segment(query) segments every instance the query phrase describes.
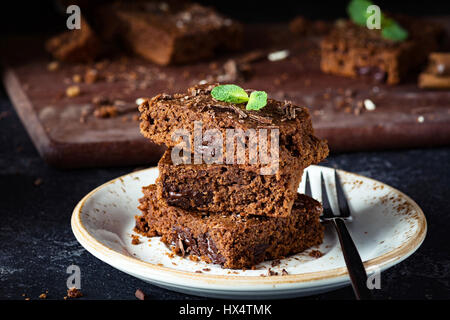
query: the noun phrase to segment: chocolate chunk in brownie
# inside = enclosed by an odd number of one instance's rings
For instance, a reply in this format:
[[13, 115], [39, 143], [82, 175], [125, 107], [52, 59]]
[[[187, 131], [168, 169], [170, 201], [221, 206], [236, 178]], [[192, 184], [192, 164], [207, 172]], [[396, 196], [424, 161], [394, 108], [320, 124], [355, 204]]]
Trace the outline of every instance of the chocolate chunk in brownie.
[[266, 260], [279, 259], [288, 255], [297, 253], [313, 246], [318, 245], [322, 242], [324, 229], [319, 220], [322, 209], [320, 203], [304, 195], [297, 195], [291, 215], [285, 218], [273, 218], [257, 216], [243, 216], [237, 213], [230, 215], [210, 214], [193, 211], [188, 211], [168, 205], [157, 200], [155, 184], [143, 188], [144, 196], [140, 201], [139, 209], [143, 212], [141, 216], [136, 216], [136, 230], [146, 236], [152, 236], [159, 235], [164, 243], [175, 247], [178, 252], [201, 257], [205, 261], [219, 264], [226, 268], [238, 269], [252, 266]]

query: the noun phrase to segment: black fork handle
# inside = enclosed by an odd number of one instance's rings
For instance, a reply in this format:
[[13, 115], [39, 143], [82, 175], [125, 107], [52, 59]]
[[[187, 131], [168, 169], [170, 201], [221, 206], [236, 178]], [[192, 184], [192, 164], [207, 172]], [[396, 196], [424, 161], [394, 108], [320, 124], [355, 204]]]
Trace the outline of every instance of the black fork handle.
[[360, 256], [354, 243], [350, 235], [343, 219], [339, 218], [332, 218], [332, 222], [336, 229], [344, 257], [351, 281], [353, 289], [358, 300], [368, 300], [372, 299], [372, 295], [370, 291], [367, 286], [367, 274]]

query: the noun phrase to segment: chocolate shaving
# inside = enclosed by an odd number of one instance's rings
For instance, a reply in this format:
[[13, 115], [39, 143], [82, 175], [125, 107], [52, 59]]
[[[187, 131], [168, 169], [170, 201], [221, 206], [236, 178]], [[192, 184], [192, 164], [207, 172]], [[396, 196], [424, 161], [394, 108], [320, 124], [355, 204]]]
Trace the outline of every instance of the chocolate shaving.
[[232, 111], [236, 113], [241, 119], [247, 118], [248, 116], [243, 110], [238, 107], [234, 105], [230, 104], [230, 105], [204, 105], [200, 111], [202, 112], [209, 108], [212, 109], [216, 109], [224, 111]]
[[294, 105], [291, 101], [285, 101], [283, 106], [282, 109], [283, 112], [285, 117], [289, 120], [292, 120], [296, 118], [296, 112], [299, 108]]
[[185, 255], [185, 251], [183, 241], [182, 242], [181, 238], [179, 238], [178, 243], [178, 245], [181, 251], [182, 257], [186, 256]]
[[265, 117], [261, 116], [251, 113], [248, 114], [248, 115], [250, 119], [266, 124], [271, 124], [273, 119]]
[[209, 105], [203, 106], [201, 110], [200, 111], [202, 112], [209, 108], [209, 109], [213, 109], [225, 111], [232, 111], [238, 115], [240, 119], [246, 119], [247, 117], [258, 122], [265, 124], [270, 124], [272, 123], [272, 119], [267, 117], [260, 116], [256, 114], [252, 113], [247, 113], [238, 107], [232, 104], [228, 104], [230, 105]]

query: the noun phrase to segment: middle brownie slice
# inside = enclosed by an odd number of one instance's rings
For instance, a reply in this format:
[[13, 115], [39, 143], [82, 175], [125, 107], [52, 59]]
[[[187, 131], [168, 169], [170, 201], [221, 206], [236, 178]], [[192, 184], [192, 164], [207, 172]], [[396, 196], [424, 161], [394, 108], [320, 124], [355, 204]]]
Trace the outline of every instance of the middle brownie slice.
[[171, 158], [172, 149], [167, 150], [158, 164], [159, 176], [156, 182], [158, 199], [169, 205], [188, 210], [205, 211], [212, 213], [230, 213], [238, 212], [242, 215], [260, 215], [274, 217], [285, 217], [289, 215], [296, 196], [298, 187], [303, 173], [303, 169], [313, 163], [317, 163], [324, 157], [323, 153], [322, 142], [313, 136], [304, 137], [305, 149], [310, 151], [302, 157], [293, 157], [284, 146], [280, 147], [279, 169], [274, 175], [260, 175], [260, 165], [239, 164], [175, 164]]

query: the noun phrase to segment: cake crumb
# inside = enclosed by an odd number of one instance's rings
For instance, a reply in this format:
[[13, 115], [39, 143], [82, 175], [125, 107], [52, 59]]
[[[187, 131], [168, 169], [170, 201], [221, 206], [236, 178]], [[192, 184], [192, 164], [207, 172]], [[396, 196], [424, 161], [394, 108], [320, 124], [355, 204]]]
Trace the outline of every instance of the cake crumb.
[[202, 270], [207, 272], [211, 270], [210, 268], [203, 268]]
[[135, 297], [140, 300], [146, 300], [147, 296], [146, 295], [141, 289], [137, 289], [135, 292]]
[[8, 111], [4, 111], [0, 112], [0, 120], [5, 118], [9, 116], [10, 114], [10, 112]]
[[46, 299], [47, 298], [47, 294], [45, 293], [41, 293], [39, 296], [40, 299]]
[[269, 276], [277, 276], [278, 274], [278, 272], [274, 271], [270, 268], [269, 267], [267, 274]]
[[55, 71], [59, 69], [59, 62], [57, 61], [53, 61], [51, 62], [47, 65], [47, 69], [50, 71]]
[[82, 292], [78, 289], [75, 287], [73, 287], [67, 290], [67, 298], [78, 298], [83, 296]]
[[199, 260], [199, 258], [195, 255], [190, 255], [189, 258], [191, 261], [198, 262]]
[[141, 243], [139, 236], [135, 235], [131, 235], [132, 239], [131, 243], [134, 245], [137, 245]]
[[273, 267], [280, 265], [281, 261], [278, 259], [274, 260], [273, 260], [271, 264], [272, 268]]
[[317, 250], [312, 250], [309, 254], [309, 256], [316, 258], [319, 258], [323, 256], [323, 253], [321, 251]]
[[98, 75], [98, 71], [95, 69], [91, 69], [87, 70], [84, 76], [84, 81], [85, 83], [90, 84], [94, 83], [98, 80], [99, 76]]
[[99, 106], [94, 112], [94, 116], [98, 118], [112, 118], [117, 116], [118, 114], [118, 110], [116, 106]]
[[288, 275], [288, 273], [286, 269], [282, 269], [282, 276]]
[[42, 185], [43, 181], [43, 180], [42, 178], [38, 178], [36, 179], [35, 179], [33, 183], [35, 186], [39, 186]]
[[80, 95], [81, 91], [79, 86], [69, 86], [66, 90], [66, 96], [70, 98], [75, 97]]
[[74, 74], [72, 77], [72, 81], [75, 83], [79, 83], [83, 80], [82, 79], [81, 75], [77, 74]]
[[195, 273], [202, 273], [202, 271], [200, 270], [196, 270]]

